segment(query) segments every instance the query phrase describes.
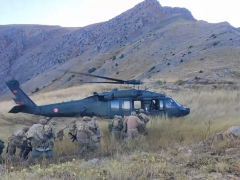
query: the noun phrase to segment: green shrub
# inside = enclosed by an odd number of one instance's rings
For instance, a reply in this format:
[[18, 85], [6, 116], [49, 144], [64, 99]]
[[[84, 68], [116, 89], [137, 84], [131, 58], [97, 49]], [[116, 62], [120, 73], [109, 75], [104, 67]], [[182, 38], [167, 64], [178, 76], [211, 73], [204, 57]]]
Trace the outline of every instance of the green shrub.
[[94, 67], [90, 69], [89, 68], [88, 73], [91, 73], [95, 71], [97, 69]]

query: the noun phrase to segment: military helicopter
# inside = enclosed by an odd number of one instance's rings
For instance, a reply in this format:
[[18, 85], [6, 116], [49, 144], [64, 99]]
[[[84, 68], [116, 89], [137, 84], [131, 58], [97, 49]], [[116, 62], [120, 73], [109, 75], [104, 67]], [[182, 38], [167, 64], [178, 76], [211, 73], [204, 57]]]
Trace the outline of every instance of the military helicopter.
[[[158, 93], [153, 92], [145, 90], [138, 90], [134, 88], [122, 90], [114, 89], [108, 92], [94, 92], [92, 96], [79, 100], [46, 105], [38, 106], [23, 92], [18, 81], [16, 80], [11, 80], [5, 83], [11, 91], [15, 97], [13, 99], [17, 105], [12, 108], [8, 113], [24, 113], [38, 115], [48, 117], [46, 118], [60, 117], [97, 116], [105, 118], [112, 118], [116, 115], [127, 116], [133, 111], [138, 112], [140, 108], [144, 109], [147, 114], [152, 115], [164, 117], [182, 117], [188, 115], [190, 112], [190, 108], [185, 107], [177, 102], [172, 98], [164, 94]], [[84, 73], [70, 72], [77, 74], [87, 76], [100, 78], [108, 80], [115, 81], [116, 82], [84, 82], [87, 83], [98, 83], [121, 84], [141, 85], [145, 83], [141, 81], [133, 79], [134, 80], [124, 80], [112, 78], [90, 74]]]

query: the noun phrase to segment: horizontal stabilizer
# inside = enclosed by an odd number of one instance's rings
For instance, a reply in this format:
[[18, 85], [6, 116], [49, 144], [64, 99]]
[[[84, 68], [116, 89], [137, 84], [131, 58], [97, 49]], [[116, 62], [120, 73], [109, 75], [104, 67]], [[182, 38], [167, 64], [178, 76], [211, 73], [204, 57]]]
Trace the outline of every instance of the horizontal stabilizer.
[[18, 106], [14, 106], [8, 113], [15, 113], [13, 114], [17, 113], [22, 112], [22, 110], [25, 106], [26, 105], [22, 105]]

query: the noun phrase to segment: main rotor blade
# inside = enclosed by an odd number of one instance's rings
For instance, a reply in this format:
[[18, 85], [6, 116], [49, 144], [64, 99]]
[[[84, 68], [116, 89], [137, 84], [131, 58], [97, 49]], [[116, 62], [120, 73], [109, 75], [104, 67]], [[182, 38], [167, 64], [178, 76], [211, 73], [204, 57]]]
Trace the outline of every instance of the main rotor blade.
[[125, 83], [117, 82], [80, 82], [83, 83], [102, 83], [115, 84], [123, 84]]
[[125, 82], [127, 81], [119, 79], [118, 79], [106, 77], [97, 75], [94, 75], [86, 73], [76, 72], [70, 71], [70, 73], [75, 73], [76, 74], [88, 76], [101, 78], [104, 79], [116, 81], [124, 83]]

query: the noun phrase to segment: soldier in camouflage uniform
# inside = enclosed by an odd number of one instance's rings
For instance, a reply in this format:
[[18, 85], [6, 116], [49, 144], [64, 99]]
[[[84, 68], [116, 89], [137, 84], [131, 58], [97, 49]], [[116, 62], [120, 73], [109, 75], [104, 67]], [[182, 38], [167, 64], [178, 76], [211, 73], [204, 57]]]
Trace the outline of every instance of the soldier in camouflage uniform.
[[113, 120], [110, 121], [108, 126], [109, 130], [109, 131], [111, 134], [113, 140], [119, 140], [123, 138], [122, 132], [123, 128], [123, 120], [121, 116], [119, 116], [115, 115]]
[[74, 121], [73, 119], [69, 125], [69, 130], [68, 135], [69, 139], [72, 139], [73, 141], [73, 137], [76, 136], [77, 128], [76, 120], [74, 118]]
[[79, 148], [81, 153], [87, 153], [88, 150], [94, 150], [98, 148], [99, 146], [98, 140], [94, 134], [91, 130], [89, 130], [88, 122], [91, 121], [91, 118], [86, 116], [83, 118], [84, 123], [80, 123], [77, 130], [77, 140]]
[[56, 128], [57, 122], [53, 120], [53, 121], [50, 122], [49, 125], [51, 129], [51, 133], [53, 134], [53, 138], [55, 141], [56, 137]]
[[0, 138], [0, 164], [3, 163], [3, 159], [1, 155], [3, 151], [3, 150], [5, 147], [4, 143]]
[[88, 122], [89, 128], [95, 135], [99, 136], [100, 135], [98, 123], [97, 118], [95, 115], [94, 117], [92, 117], [91, 121]]
[[32, 148], [35, 149], [36, 149], [36, 148], [39, 144], [41, 145], [44, 140], [43, 136], [44, 128], [44, 127], [47, 123], [48, 122], [44, 119], [41, 119], [39, 122], [39, 124], [34, 124], [29, 130], [27, 134], [27, 137], [28, 139], [31, 143]]
[[139, 125], [138, 127], [138, 131], [140, 134], [147, 135], [148, 133], [146, 128], [146, 124], [149, 122], [150, 118], [145, 114], [144, 115], [144, 111], [145, 110], [141, 109], [138, 111], [140, 112], [137, 116], [143, 123], [144, 121], [144, 125]]
[[134, 111], [133, 111], [130, 116], [126, 118], [124, 122], [124, 126], [123, 130], [124, 132], [127, 128], [127, 133], [128, 139], [137, 139], [139, 134], [138, 129], [137, 129], [139, 125], [144, 125], [144, 121], [143, 123], [137, 116], [136, 112]]
[[16, 149], [17, 148], [21, 149], [20, 150], [19, 156], [22, 157], [22, 153], [23, 153], [22, 149], [23, 145], [23, 138], [26, 138], [27, 136], [26, 134], [29, 129], [29, 127], [24, 126], [22, 129], [15, 131], [9, 139], [10, 140], [8, 144], [6, 157], [9, 157], [15, 155]]

